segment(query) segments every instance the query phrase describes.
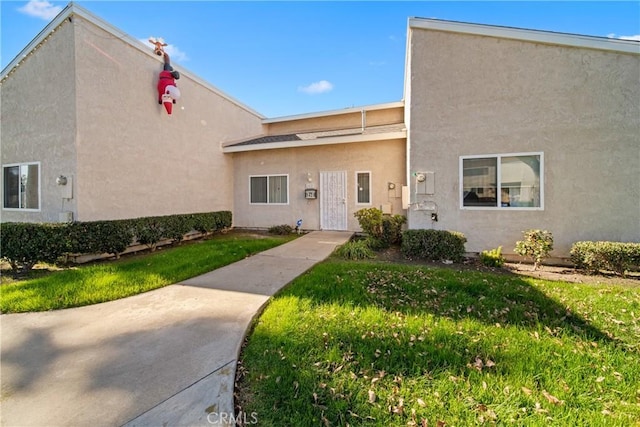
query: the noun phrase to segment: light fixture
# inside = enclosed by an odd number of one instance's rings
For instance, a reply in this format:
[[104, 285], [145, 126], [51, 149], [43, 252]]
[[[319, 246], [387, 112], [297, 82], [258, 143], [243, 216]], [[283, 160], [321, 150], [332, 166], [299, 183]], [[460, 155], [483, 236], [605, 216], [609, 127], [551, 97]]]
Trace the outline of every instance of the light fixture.
[[392, 182], [388, 182], [388, 189], [390, 190], [394, 190], [396, 188], [396, 184]]
[[57, 177], [56, 180], [57, 185], [63, 186], [67, 184], [67, 177], [63, 175], [61, 175]]

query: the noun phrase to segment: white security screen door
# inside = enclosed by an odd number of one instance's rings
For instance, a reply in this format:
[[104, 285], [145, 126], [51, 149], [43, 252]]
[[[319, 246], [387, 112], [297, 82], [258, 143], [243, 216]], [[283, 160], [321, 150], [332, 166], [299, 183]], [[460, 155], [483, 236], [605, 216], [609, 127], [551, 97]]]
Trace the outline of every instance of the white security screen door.
[[320, 172], [320, 226], [322, 230], [347, 230], [346, 178], [346, 171], [338, 171], [336, 172]]

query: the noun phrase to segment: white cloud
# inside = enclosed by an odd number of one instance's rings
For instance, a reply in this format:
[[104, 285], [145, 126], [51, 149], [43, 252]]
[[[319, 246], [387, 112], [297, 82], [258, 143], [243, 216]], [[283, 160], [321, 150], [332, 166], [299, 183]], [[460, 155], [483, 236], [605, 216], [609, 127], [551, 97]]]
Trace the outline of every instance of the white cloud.
[[333, 84], [326, 80], [320, 80], [322, 81], [314, 82], [307, 86], [299, 86], [298, 91], [312, 95], [328, 92], [333, 89]]
[[[165, 52], [170, 56], [171, 61], [181, 62], [188, 61], [189, 59], [188, 55], [184, 52], [180, 50], [176, 45], [169, 44], [164, 47]], [[153, 45], [149, 42], [149, 38], [141, 39], [140, 37], [139, 41], [146, 45], [153, 51]]]
[[18, 9], [18, 11], [27, 15], [38, 18], [48, 21], [52, 19], [56, 16], [62, 11], [62, 7], [58, 6], [55, 6], [48, 1], [44, 0], [30, 0], [27, 4], [22, 7]]
[[615, 38], [619, 39], [626, 40], [640, 41], [640, 33], [639, 35], [623, 36], [617, 36], [616, 34], [612, 33], [611, 33], [606, 36], [609, 38]]

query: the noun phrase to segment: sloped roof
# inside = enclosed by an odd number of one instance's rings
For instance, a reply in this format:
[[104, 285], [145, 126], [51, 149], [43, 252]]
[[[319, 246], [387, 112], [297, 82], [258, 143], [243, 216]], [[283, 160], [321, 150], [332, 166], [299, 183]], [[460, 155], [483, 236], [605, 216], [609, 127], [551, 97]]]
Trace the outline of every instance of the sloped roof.
[[409, 29], [423, 29], [477, 35], [534, 42], [548, 44], [569, 46], [636, 54], [640, 54], [640, 41], [628, 40], [594, 36], [538, 30], [501, 26], [471, 23], [414, 17], [409, 19]]
[[402, 123], [358, 128], [350, 128], [277, 135], [267, 135], [227, 144], [223, 148], [223, 152], [228, 153], [234, 152], [264, 150], [270, 149], [300, 147], [360, 142], [373, 141], [377, 141], [406, 138], [406, 126]]
[[[65, 23], [68, 18], [70, 23], [75, 15], [93, 24], [148, 55], [156, 61], [161, 62], [161, 58], [154, 54], [151, 47], [134, 38], [94, 15], [92, 13], [71, 1], [0, 73], [0, 82], [4, 82], [20, 65], [24, 60], [41, 46], [56, 30], [59, 27]], [[172, 64], [182, 75], [187, 77], [239, 107], [261, 119], [266, 117], [251, 108], [215, 87], [206, 81], [177, 65]]]

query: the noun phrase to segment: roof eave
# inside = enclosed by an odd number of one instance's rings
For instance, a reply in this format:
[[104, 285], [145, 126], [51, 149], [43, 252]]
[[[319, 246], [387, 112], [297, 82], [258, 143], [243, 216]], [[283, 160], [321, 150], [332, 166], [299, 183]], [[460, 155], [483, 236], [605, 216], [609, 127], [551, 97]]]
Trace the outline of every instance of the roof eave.
[[318, 146], [364, 142], [368, 142], [385, 141], [397, 139], [405, 139], [407, 135], [406, 129], [401, 131], [373, 134], [365, 134], [345, 136], [327, 137], [319, 138], [311, 140], [302, 140], [278, 142], [259, 144], [231, 146], [227, 146], [222, 148], [223, 153], [230, 153], [269, 150], [273, 149], [292, 148]]
[[421, 29], [460, 33], [510, 39], [541, 43], [594, 49], [636, 54], [640, 54], [640, 43], [635, 41], [583, 35], [537, 30], [469, 23], [422, 18], [409, 18], [409, 27], [413, 29]]
[[[22, 50], [18, 56], [5, 67], [0, 75], [0, 81], [3, 81], [20, 63], [25, 57], [35, 49], [57, 28], [67, 19], [74, 16], [78, 16], [96, 25], [102, 29], [110, 33], [158, 61], [161, 62], [161, 58], [154, 54], [152, 49], [148, 46], [115, 27], [83, 8], [71, 2]], [[209, 83], [179, 66], [172, 64], [182, 75], [187, 77], [239, 107], [254, 115], [261, 120], [265, 118], [265, 116], [225, 93], [213, 86]]]
[[325, 111], [277, 117], [273, 118], [265, 118], [261, 123], [266, 124], [283, 122], [299, 120], [330, 116], [356, 113], [361, 113], [363, 110], [370, 111], [405, 107], [404, 101], [397, 101], [393, 102], [354, 107]]

